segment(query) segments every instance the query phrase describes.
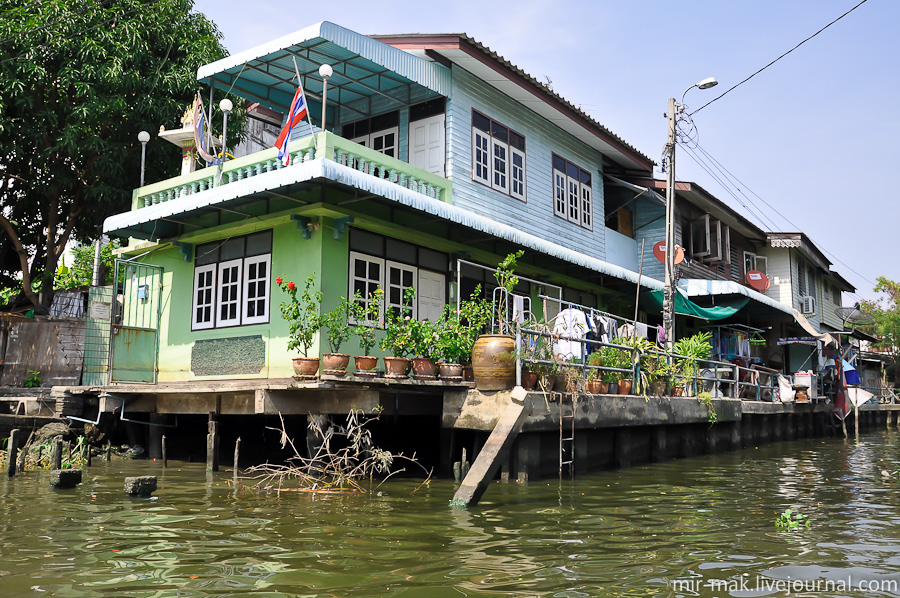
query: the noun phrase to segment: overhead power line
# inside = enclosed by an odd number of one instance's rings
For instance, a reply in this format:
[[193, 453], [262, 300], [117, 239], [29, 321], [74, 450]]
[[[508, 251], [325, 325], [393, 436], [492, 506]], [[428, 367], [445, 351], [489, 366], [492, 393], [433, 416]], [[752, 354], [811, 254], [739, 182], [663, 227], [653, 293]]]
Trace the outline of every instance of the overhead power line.
[[689, 115], [695, 114], [704, 108], [715, 102], [768, 68], [798, 48], [805, 43], [818, 35], [834, 24], [848, 15], [869, 0], [861, 0], [860, 2], [844, 13], [811, 35], [800, 42], [792, 48], [775, 59], [746, 78], [692, 112]]

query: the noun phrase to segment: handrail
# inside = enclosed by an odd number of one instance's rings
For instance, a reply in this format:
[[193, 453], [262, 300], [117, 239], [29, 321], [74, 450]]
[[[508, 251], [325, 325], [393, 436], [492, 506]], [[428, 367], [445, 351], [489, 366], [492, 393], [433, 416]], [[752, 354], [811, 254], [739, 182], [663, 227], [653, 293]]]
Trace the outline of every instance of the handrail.
[[[293, 141], [289, 147], [290, 165], [298, 164], [316, 159], [326, 159], [448, 203], [452, 200], [452, 184], [450, 180], [393, 157], [385, 155], [329, 132], [323, 132]], [[191, 173], [144, 186], [133, 191], [132, 210], [169, 201], [285, 168], [278, 158], [276, 148], [268, 148], [221, 164], [221, 178], [217, 177], [220, 167], [206, 167]]]

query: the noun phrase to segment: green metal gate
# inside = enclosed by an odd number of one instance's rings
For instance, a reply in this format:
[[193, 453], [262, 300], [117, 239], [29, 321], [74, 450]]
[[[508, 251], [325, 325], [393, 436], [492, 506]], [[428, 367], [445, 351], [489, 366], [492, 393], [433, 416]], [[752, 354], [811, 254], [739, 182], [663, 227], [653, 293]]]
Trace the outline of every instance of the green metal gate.
[[115, 302], [115, 314], [113, 319], [110, 348], [110, 382], [130, 382], [155, 384], [157, 380], [158, 351], [162, 288], [162, 267], [118, 260], [115, 264], [115, 285], [118, 296]]

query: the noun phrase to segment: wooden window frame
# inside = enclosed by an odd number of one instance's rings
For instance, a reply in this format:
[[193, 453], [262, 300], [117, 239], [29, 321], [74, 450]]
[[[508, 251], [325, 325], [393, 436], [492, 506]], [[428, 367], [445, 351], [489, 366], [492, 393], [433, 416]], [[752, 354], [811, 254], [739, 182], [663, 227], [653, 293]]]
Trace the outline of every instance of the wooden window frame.
[[[471, 126], [472, 136], [472, 180], [520, 201], [527, 202], [527, 167], [526, 150], [515, 147], [513, 143], [509, 143], [509, 137], [513, 135], [521, 138], [522, 147], [525, 148], [525, 136], [478, 111], [473, 109]], [[487, 120], [491, 131], [485, 131], [475, 125], [475, 115]], [[493, 132], [495, 126], [507, 130], [507, 141], [495, 138]], [[486, 140], [487, 164], [479, 160], [479, 152], [485, 151], [479, 143], [479, 139]], [[522, 159], [521, 168], [513, 168], [513, 154]], [[497, 159], [501, 162], [503, 169], [501, 173], [497, 168]], [[487, 171], [481, 176], [480, 169], [486, 167]], [[521, 186], [521, 192], [513, 188]], [[498, 156], [498, 151], [502, 152], [503, 156]], [[513, 180], [514, 175], [516, 184], [514, 187]]]

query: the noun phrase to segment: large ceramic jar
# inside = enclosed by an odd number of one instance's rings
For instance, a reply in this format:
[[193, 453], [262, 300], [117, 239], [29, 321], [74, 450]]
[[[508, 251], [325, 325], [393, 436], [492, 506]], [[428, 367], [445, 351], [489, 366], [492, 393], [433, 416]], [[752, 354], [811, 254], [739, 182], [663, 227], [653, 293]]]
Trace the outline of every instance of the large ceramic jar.
[[515, 385], [515, 340], [513, 336], [489, 334], [480, 336], [475, 343], [472, 353], [472, 364], [477, 390], [492, 391], [510, 389]]

